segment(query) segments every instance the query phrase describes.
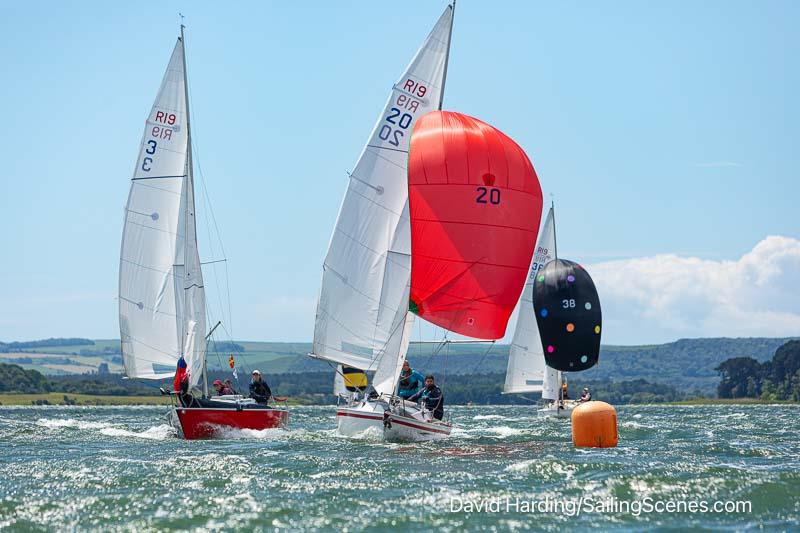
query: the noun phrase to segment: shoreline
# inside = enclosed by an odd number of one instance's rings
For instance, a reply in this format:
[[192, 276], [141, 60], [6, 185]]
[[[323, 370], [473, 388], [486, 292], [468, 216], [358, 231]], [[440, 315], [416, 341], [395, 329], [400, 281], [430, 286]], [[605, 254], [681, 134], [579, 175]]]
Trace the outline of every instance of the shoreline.
[[[5, 406], [56, 405], [76, 405], [80, 406], [159, 405], [167, 406], [171, 405], [169, 398], [164, 396], [122, 396], [78, 394], [55, 392], [49, 393], [0, 393], [0, 408]], [[709, 405], [769, 405], [773, 404], [790, 405], [800, 405], [800, 402], [785, 400], [766, 400], [754, 398], [722, 399], [716, 398], [700, 398], [673, 402], [663, 402], [643, 404], [626, 404], [614, 405], [618, 408], [633, 405], [653, 405], [676, 406]], [[289, 406], [306, 405], [332, 405], [330, 404], [314, 404], [300, 397], [290, 400]]]

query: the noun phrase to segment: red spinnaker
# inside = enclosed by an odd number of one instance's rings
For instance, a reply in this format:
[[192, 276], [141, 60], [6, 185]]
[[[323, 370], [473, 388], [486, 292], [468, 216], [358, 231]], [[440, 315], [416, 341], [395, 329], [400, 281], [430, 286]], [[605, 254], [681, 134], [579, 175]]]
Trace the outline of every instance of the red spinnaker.
[[504, 336], [508, 320], [521, 294], [532, 259], [542, 211], [542, 192], [534, 168], [525, 153], [512, 139], [493, 127], [475, 118], [454, 112], [436, 111], [420, 117], [415, 124], [411, 139], [408, 168], [412, 255], [411, 298], [410, 309], [428, 321], [454, 332], [479, 339], [497, 339]]

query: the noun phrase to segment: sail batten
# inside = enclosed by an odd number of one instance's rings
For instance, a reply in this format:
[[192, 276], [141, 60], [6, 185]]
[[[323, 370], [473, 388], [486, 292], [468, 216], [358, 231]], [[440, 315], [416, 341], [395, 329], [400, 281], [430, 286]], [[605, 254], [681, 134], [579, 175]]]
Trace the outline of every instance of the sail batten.
[[[400, 78], [392, 86], [388, 100], [352, 171], [323, 266], [323, 276], [317, 309], [312, 356], [364, 370], [380, 370], [375, 384], [392, 381], [380, 375], [394, 375], [398, 357], [405, 358], [408, 325], [414, 319], [407, 319], [408, 287], [410, 276], [410, 239], [406, 177], [408, 146], [414, 124], [419, 116], [438, 108], [452, 21], [452, 8], [448, 6]], [[379, 392], [392, 392], [394, 384], [380, 386]], [[385, 355], [388, 370], [378, 368]]]

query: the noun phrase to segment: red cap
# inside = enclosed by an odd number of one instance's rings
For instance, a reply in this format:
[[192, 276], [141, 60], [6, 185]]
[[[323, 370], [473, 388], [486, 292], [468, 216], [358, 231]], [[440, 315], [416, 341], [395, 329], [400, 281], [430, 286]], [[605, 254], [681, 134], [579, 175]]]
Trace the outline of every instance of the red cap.
[[213, 382], [214, 387], [215, 386], [217, 385], [221, 385], [223, 384], [221, 380], [218, 379]]

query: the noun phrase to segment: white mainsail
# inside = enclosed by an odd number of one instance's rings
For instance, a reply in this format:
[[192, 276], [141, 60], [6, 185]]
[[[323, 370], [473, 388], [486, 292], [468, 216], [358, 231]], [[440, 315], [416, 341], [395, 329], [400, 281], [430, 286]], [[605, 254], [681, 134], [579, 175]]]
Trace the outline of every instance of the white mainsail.
[[533, 305], [533, 287], [537, 271], [554, 258], [555, 244], [554, 212], [552, 206], [549, 211], [536, 247], [528, 278], [518, 305], [518, 319], [509, 354], [504, 393], [543, 392], [543, 386], [552, 387], [549, 381], [554, 383], [558, 381], [557, 371], [546, 366]]
[[159, 379], [173, 376], [180, 355], [185, 357], [193, 386], [202, 378], [205, 350], [205, 301], [201, 268], [197, 249], [192, 168], [185, 68], [185, 52], [182, 37], [176, 44], [156, 99], [147, 120], [126, 206], [120, 259], [119, 300], [120, 328], [123, 360], [126, 376], [134, 378]]
[[366, 370], [377, 370], [372, 384], [380, 393], [391, 393], [408, 346], [408, 333], [414, 318], [407, 313], [410, 275], [410, 235], [407, 187], [407, 159], [411, 132], [418, 117], [439, 107], [446, 68], [452, 22], [452, 7], [448, 6], [401, 77], [393, 87], [388, 100], [352, 173], [324, 263], [322, 284], [317, 309], [312, 357], [323, 359]]
[[562, 380], [562, 372], [556, 370], [550, 367], [545, 366], [544, 378], [542, 388], [542, 399], [549, 400], [555, 400], [559, 399]]

